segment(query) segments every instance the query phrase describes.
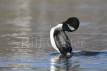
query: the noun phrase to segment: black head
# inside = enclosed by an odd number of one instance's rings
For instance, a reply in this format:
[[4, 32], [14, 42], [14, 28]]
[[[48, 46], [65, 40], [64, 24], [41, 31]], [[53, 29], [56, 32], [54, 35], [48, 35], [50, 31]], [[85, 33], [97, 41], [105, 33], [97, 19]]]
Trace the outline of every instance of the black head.
[[63, 22], [63, 26], [62, 27], [64, 31], [67, 31], [72, 32], [78, 29], [79, 25], [79, 20], [75, 17], [71, 17], [66, 20], [68, 21]]

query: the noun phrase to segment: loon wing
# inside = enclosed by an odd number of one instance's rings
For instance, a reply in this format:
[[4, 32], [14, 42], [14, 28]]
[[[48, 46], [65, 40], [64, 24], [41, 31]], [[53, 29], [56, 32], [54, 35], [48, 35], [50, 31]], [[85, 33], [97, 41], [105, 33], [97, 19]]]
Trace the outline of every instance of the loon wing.
[[66, 53], [69, 52], [71, 53], [72, 49], [70, 41], [68, 37], [65, 33], [64, 31], [60, 31], [56, 30], [54, 34], [54, 38], [56, 45], [60, 52], [61, 53], [64, 55], [68, 54]]

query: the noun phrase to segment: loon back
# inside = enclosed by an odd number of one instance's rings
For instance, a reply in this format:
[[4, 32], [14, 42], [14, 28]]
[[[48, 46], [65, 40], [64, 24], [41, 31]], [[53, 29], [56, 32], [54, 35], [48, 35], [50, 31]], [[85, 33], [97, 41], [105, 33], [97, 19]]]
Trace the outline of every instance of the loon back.
[[54, 35], [54, 40], [58, 49], [59, 49], [60, 53], [64, 55], [71, 55], [72, 49], [70, 41], [68, 37], [64, 31], [55, 30], [54, 34], [53, 37]]

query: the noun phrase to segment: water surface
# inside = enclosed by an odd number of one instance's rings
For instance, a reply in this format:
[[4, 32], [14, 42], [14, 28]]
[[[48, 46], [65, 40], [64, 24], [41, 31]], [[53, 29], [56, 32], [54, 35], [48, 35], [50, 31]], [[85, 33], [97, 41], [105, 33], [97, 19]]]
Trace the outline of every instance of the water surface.
[[[88, 1], [84, 0], [79, 1], [77, 0], [73, 1], [69, 0], [65, 1], [63, 0], [59, 1], [51, 0], [44, 0], [40, 1], [28, 0], [0, 0], [0, 51], [0, 71], [72, 71], [105, 71], [107, 70], [106, 65], [107, 67], [107, 21], [106, 23], [107, 15], [107, 1], [105, 0], [92, 0]], [[69, 17], [72, 17], [70, 16], [74, 16], [79, 18], [80, 22], [80, 26], [78, 30], [74, 32], [70, 33], [66, 32], [71, 40], [72, 45], [73, 49], [73, 56], [69, 58], [70, 57], [65, 57], [58, 54], [56, 50], [53, 49], [50, 43], [49, 38], [49, 32], [51, 28], [64, 21]]]

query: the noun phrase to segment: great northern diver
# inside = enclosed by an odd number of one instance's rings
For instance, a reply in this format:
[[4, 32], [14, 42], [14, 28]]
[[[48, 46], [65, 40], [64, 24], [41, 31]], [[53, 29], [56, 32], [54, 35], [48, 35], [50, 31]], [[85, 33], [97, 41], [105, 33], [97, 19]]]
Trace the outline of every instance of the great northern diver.
[[60, 24], [59, 24], [51, 29], [50, 32], [50, 40], [53, 47], [54, 48], [60, 53], [63, 55], [71, 55], [72, 53], [72, 47], [69, 39], [65, 32], [65, 31], [72, 32], [78, 29], [79, 25], [79, 20], [75, 17], [71, 17], [66, 20], [68, 21], [63, 22]]

